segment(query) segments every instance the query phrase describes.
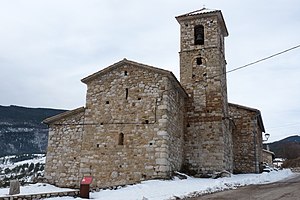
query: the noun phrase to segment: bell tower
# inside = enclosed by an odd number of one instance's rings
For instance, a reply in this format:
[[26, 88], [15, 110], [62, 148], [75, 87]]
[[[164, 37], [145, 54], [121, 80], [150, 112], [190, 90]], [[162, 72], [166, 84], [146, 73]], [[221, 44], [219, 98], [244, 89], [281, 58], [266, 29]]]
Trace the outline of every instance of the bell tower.
[[180, 25], [180, 82], [185, 89], [189, 96], [187, 108], [187, 125], [185, 137], [185, 159], [184, 170], [191, 173], [198, 174], [209, 174], [218, 171], [225, 170], [232, 171], [232, 142], [230, 126], [228, 115], [228, 106], [226, 76], [226, 64], [224, 48], [224, 37], [229, 36], [221, 11], [203, 8], [203, 9], [192, 12], [176, 17]]

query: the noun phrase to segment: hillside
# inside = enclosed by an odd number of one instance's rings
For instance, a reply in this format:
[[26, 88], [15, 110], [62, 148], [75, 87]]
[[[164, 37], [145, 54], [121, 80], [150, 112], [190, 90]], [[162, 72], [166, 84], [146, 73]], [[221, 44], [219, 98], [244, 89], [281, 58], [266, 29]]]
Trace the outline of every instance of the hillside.
[[22, 185], [25, 183], [31, 183], [36, 182], [39, 178], [43, 177], [44, 172], [45, 160], [45, 154], [24, 154], [22, 155], [16, 155], [0, 157], [0, 188], [9, 186], [9, 181], [11, 180], [15, 180], [15, 179], [19, 180]]
[[282, 140], [271, 143], [268, 143], [270, 150], [274, 152], [276, 157], [291, 159], [294, 159], [300, 157], [300, 136], [296, 135], [295, 136], [291, 136], [283, 139]]
[[46, 118], [64, 112], [65, 110], [50, 109], [44, 108], [29, 108], [17, 106], [0, 106], [0, 156], [10, 155], [14, 154], [35, 153], [45, 153], [48, 137], [48, 127], [44, 124], [40, 123]]

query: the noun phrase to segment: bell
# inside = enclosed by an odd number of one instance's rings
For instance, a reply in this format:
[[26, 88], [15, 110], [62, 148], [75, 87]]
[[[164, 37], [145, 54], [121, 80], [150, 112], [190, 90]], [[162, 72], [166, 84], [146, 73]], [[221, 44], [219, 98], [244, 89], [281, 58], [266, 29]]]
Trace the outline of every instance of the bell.
[[203, 35], [199, 33], [199, 34], [196, 35], [196, 40], [199, 41], [203, 41]]
[[195, 44], [202, 45], [204, 44], [204, 40], [202, 35], [200, 34], [199, 33], [196, 37]]

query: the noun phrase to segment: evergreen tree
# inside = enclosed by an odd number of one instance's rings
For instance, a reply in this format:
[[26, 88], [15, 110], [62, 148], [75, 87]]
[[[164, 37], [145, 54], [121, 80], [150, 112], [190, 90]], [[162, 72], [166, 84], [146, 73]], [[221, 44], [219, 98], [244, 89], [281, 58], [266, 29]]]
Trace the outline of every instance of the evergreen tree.
[[29, 165], [28, 172], [29, 172], [33, 171], [34, 167], [34, 163], [32, 163]]

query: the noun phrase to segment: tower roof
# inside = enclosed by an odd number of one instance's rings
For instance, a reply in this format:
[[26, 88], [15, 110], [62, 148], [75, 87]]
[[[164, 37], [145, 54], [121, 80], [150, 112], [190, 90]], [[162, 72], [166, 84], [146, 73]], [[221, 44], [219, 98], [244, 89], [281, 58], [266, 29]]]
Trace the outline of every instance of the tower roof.
[[178, 17], [185, 16], [198, 15], [196, 14], [210, 13], [219, 11], [219, 10], [204, 8], [202, 8], [202, 9], [190, 12], [179, 16]]
[[184, 21], [196, 18], [208, 17], [211, 16], [217, 16], [219, 20], [219, 22], [221, 26], [224, 36], [228, 36], [228, 31], [221, 11], [219, 10], [205, 8], [201, 8], [203, 9], [193, 11], [188, 13], [177, 16], [176, 18], [178, 22]]

